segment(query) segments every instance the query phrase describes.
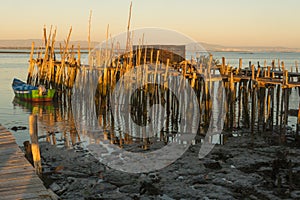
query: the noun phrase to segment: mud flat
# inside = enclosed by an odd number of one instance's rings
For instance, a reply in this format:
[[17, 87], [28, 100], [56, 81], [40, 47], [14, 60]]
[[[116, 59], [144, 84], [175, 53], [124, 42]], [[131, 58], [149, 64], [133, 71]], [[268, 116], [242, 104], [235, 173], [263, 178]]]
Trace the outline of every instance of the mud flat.
[[58, 148], [46, 142], [40, 143], [43, 171], [43, 178], [45, 185], [51, 189], [62, 199], [280, 199], [287, 198], [300, 199], [300, 159], [299, 137], [294, 141], [280, 144], [277, 135], [265, 135], [253, 136], [244, 134], [236, 138], [229, 135], [227, 142], [223, 145], [216, 145], [210, 154], [203, 159], [198, 158], [199, 149], [201, 144], [191, 146], [187, 152], [174, 163], [159, 171], [140, 174], [129, 174], [111, 169], [97, 161], [89, 152], [78, 145], [72, 149]]

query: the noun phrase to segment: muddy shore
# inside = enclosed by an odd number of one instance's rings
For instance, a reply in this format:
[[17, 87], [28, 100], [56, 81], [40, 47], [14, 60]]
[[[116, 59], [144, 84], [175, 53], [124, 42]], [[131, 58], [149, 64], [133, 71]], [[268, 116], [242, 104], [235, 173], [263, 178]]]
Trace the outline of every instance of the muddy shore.
[[199, 149], [201, 144], [191, 146], [185, 154], [174, 163], [159, 171], [149, 173], [137, 174], [129, 174], [111, 169], [102, 164], [91, 155], [91, 153], [84, 149], [79, 145], [75, 146], [71, 149], [59, 148], [43, 141], [40, 143], [43, 171], [43, 180], [46, 186], [52, 190], [61, 199], [158, 199], [254, 199], [300, 199], [300, 154], [299, 141], [294, 141], [287, 144], [279, 144], [277, 135], [270, 135], [267, 140], [263, 135], [252, 137], [246, 134], [239, 137], [229, 137], [224, 145], [216, 145], [212, 151], [203, 159], [198, 158]]

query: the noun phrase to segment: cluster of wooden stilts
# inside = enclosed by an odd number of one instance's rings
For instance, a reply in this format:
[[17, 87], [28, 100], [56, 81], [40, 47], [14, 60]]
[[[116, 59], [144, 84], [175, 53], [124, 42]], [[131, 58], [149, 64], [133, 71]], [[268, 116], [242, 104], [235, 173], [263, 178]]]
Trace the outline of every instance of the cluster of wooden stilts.
[[[147, 124], [147, 109], [144, 105], [162, 104], [168, 111], [166, 132], [175, 132], [183, 114], [178, 111], [179, 101], [168, 89], [168, 85], [173, 83], [166, 77], [181, 77], [187, 79], [198, 100], [200, 113], [200, 133], [204, 133], [210, 123], [213, 109], [225, 109], [225, 114], [224, 130], [232, 130], [242, 128], [250, 128], [251, 132], [264, 131], [277, 132], [284, 135], [289, 125], [289, 117], [295, 118], [295, 132], [300, 135], [300, 103], [290, 101], [291, 94], [298, 93], [300, 96], [300, 75], [297, 62], [290, 72], [285, 67], [284, 62], [278, 62], [277, 67], [274, 60], [269, 67], [266, 62], [261, 66], [258, 62], [256, 66], [250, 63], [248, 67], [242, 65], [242, 59], [239, 60], [239, 66], [235, 67], [228, 65], [223, 57], [220, 65], [216, 63], [212, 55], [189, 61], [175, 62], [169, 59], [163, 61], [162, 57], [164, 52], [157, 49], [149, 49], [139, 46], [134, 52], [131, 47], [125, 54], [115, 53], [118, 49], [113, 50], [103, 49], [99, 52], [89, 52], [89, 66], [81, 66], [79, 45], [77, 55], [74, 46], [68, 47], [72, 30], [71, 28], [64, 46], [60, 45], [59, 52], [55, 49], [56, 29], [52, 34], [52, 28], [48, 37], [44, 28], [45, 47], [36, 50], [33, 43], [30, 56], [27, 83], [34, 85], [42, 84], [49, 88], [56, 88], [59, 99], [64, 94], [71, 94], [78, 70], [82, 71], [96, 69], [103, 75], [99, 77], [95, 100], [99, 120], [101, 125], [113, 124], [114, 119], [109, 109], [111, 95], [120, 79], [125, 76], [125, 91], [133, 94], [127, 102], [134, 107], [128, 117], [136, 118], [140, 124]], [[133, 81], [141, 81], [143, 86], [136, 91], [130, 91]], [[223, 105], [215, 105], [212, 95], [221, 94], [225, 91], [225, 96], [218, 97]], [[148, 84], [148, 82], [155, 83], [158, 80], [163, 80], [163, 86], [156, 84]], [[135, 74], [128, 77], [127, 73], [132, 69], [136, 69]], [[127, 123], [121, 119], [120, 123]], [[193, 115], [188, 117], [193, 120]], [[129, 134], [134, 137], [134, 132]], [[65, 97], [64, 102], [68, 102]], [[189, 113], [184, 116], [193, 114]]]
[[34, 43], [32, 43], [31, 52], [29, 62], [27, 83], [36, 86], [40, 85], [44, 85], [48, 88], [55, 88], [57, 91], [57, 96], [61, 96], [62, 92], [63, 94], [69, 93], [73, 86], [76, 76], [77, 70], [79, 69], [81, 61], [80, 46], [75, 49], [74, 45], [71, 46], [69, 45], [72, 28], [70, 30], [66, 41], [64, 45], [60, 44], [58, 52], [55, 45], [56, 35], [56, 28], [52, 34], [52, 27], [51, 27], [49, 36], [47, 38], [46, 28], [44, 28], [44, 37], [45, 47], [36, 48]]
[[[128, 103], [135, 108], [127, 115], [141, 121], [137, 122], [143, 124], [147, 123], [147, 117], [145, 104], [153, 105], [156, 104], [161, 104], [166, 107], [169, 111], [167, 118], [167, 127], [165, 132], [176, 132], [176, 123], [178, 123], [181, 113], [178, 113], [178, 99], [167, 89], [168, 83], [163, 87], [159, 85], [147, 85], [147, 80], [159, 80], [163, 79], [167, 76], [181, 76], [186, 78], [196, 94], [198, 100], [200, 112], [200, 133], [204, 133], [210, 122], [212, 113], [216, 106], [213, 102], [212, 94], [221, 94], [221, 89], [225, 90], [224, 108], [226, 112], [224, 126], [224, 130], [239, 130], [237, 129], [251, 130], [250, 133], [265, 132], [276, 133], [284, 135], [293, 133], [300, 134], [300, 98], [290, 99], [291, 95], [299, 98], [300, 92], [300, 73], [296, 62], [293, 70], [288, 71], [285, 67], [284, 62], [279, 62], [279, 66], [275, 66], [274, 60], [269, 67], [266, 62], [261, 67], [259, 63], [256, 66], [250, 63], [248, 67], [242, 66], [242, 59], [239, 60], [239, 67], [233, 67], [226, 64], [225, 58], [222, 59], [222, 63], [214, 65], [212, 56], [204, 63], [200, 63], [193, 64], [187, 61], [177, 65], [169, 66], [169, 61], [163, 65], [158, 61], [153, 65], [148, 65], [146, 61], [141, 63], [144, 71], [139, 71], [133, 76], [127, 78], [128, 82], [124, 83], [128, 86], [125, 92], [130, 92], [130, 86], [131, 82], [140, 80], [144, 82], [144, 86], [134, 93]], [[107, 106], [110, 102], [111, 95], [120, 77], [125, 76], [130, 68], [120, 64], [112, 67], [97, 67], [102, 75], [99, 80], [96, 103], [100, 122], [102, 126], [113, 123], [116, 129], [116, 117], [112, 115]], [[127, 122], [122, 120], [117, 123], [122, 124]], [[118, 142], [120, 137], [113, 136]], [[291, 117], [292, 122], [288, 122]]]

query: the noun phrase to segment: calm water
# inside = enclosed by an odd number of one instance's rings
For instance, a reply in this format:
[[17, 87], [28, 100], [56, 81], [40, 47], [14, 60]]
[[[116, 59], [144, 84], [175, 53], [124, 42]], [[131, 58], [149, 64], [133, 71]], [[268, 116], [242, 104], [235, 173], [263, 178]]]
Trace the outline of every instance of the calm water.
[[[41, 105], [23, 104], [19, 102], [14, 102], [14, 94], [11, 88], [11, 83], [13, 78], [16, 77], [26, 81], [29, 54], [21, 53], [0, 53], [0, 96], [1, 94], [0, 103], [0, 123], [7, 128], [10, 129], [14, 126], [23, 126], [28, 127], [28, 117], [32, 112], [39, 113], [39, 118], [41, 122], [39, 125], [40, 135], [46, 135], [47, 132], [57, 132], [56, 138], [50, 137], [44, 139], [46, 140], [50, 140], [58, 145], [73, 144], [79, 141], [90, 140], [84, 136], [78, 136], [74, 135], [74, 125], [72, 119], [72, 113], [68, 110], [60, 105], [50, 104], [52, 105]], [[278, 60], [279, 59], [285, 62], [286, 68], [289, 68], [295, 65], [296, 59], [300, 64], [300, 53], [254, 53], [232, 52], [214, 52], [213, 54], [216, 59], [226, 58], [226, 62], [234, 66], [238, 66], [239, 58], [243, 58], [243, 62], [244, 66], [248, 66], [250, 60], [255, 64], [259, 61], [262, 66], [266, 59], [269, 66], [274, 59], [277, 66]], [[23, 141], [29, 140], [28, 128], [27, 130], [21, 130], [16, 132], [12, 131], [16, 138], [19, 145], [22, 145]], [[293, 93], [290, 99], [291, 103], [291, 108], [298, 108], [299, 96], [297, 93]], [[51, 119], [52, 123], [43, 123], [43, 121], [47, 121], [47, 119]], [[71, 141], [65, 141], [66, 135]], [[291, 122], [295, 122], [295, 119], [291, 118]]]
[[[1, 94], [0, 103], [0, 123], [7, 128], [10, 128], [14, 126], [27, 126], [28, 122], [28, 112], [24, 110], [20, 107], [13, 105], [14, 94], [11, 88], [12, 79], [15, 77], [19, 77], [21, 79], [25, 80], [27, 75], [27, 63], [29, 56], [28, 54], [12, 54], [4, 53], [0, 55], [0, 96]], [[28, 139], [28, 131], [20, 131], [14, 134], [17, 139], [21, 144], [23, 140]]]
[[248, 65], [249, 67], [249, 61], [253, 62], [251, 63], [257, 65], [258, 61], [262, 67], [263, 65], [265, 60], [267, 61], [267, 65], [271, 65], [273, 59], [274, 61], [275, 59], [275, 65], [278, 66], [278, 59], [280, 59], [280, 61], [284, 61], [286, 69], [291, 69], [292, 65], [294, 68], [296, 60], [299, 64], [300, 58], [300, 53], [292, 52], [282, 52], [284, 53], [278, 52], [267, 53], [263, 52], [252, 53], [244, 52], [214, 52], [213, 54], [215, 58], [219, 59], [221, 62], [221, 58], [224, 57], [226, 58], [226, 63], [227, 63], [233, 66], [238, 66], [239, 64], [239, 58], [243, 58], [243, 66], [247, 67]]

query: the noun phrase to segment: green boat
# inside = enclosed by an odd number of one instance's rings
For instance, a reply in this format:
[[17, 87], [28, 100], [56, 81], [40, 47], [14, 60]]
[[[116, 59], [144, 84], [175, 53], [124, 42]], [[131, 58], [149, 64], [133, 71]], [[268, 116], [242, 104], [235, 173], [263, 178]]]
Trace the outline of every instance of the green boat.
[[27, 84], [24, 82], [20, 80], [15, 78], [13, 81], [12, 86], [13, 89], [15, 94], [15, 97], [20, 99], [20, 100], [36, 102], [47, 102], [52, 101], [55, 94], [55, 89], [47, 89], [43, 86], [42, 85], [38, 87]]

